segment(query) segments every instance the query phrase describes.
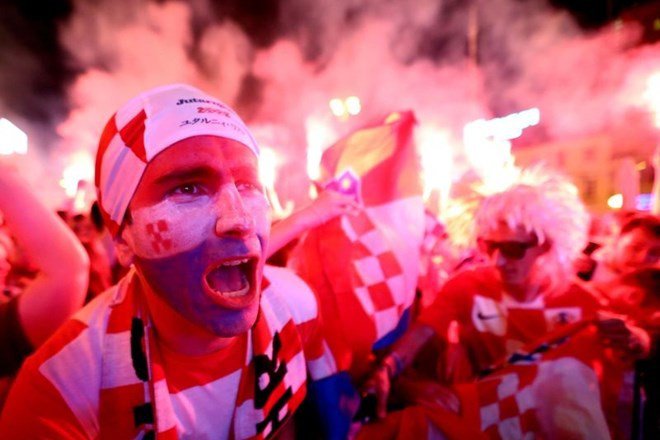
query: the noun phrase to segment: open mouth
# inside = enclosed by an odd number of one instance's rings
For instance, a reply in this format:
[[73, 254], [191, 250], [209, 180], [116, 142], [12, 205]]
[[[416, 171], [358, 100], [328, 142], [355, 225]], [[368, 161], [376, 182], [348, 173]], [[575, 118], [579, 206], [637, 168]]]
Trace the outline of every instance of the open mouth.
[[226, 307], [243, 307], [251, 302], [253, 295], [256, 291], [255, 287], [256, 281], [255, 279], [257, 259], [245, 257], [243, 258], [235, 258], [226, 260], [214, 266], [207, 271], [204, 278], [204, 283], [205, 289], [217, 303]]

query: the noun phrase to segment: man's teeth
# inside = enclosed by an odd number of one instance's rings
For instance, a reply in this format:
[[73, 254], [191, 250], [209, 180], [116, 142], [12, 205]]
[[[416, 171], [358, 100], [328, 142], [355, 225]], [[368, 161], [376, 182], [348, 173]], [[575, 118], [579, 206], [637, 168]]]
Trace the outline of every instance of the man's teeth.
[[239, 290], [230, 292], [221, 292], [221, 295], [232, 298], [237, 297], [243, 296], [247, 294], [249, 290], [249, 285], [246, 285], [245, 287]]
[[236, 298], [244, 296], [248, 294], [250, 290], [250, 283], [243, 268], [238, 266], [249, 264], [250, 258], [237, 258], [222, 262], [220, 266], [213, 272], [208, 279], [210, 284], [215, 292], [220, 295], [227, 298]]
[[236, 266], [238, 265], [247, 263], [249, 261], [246, 257], [245, 259], [235, 260], [227, 261], [222, 263], [223, 266]]

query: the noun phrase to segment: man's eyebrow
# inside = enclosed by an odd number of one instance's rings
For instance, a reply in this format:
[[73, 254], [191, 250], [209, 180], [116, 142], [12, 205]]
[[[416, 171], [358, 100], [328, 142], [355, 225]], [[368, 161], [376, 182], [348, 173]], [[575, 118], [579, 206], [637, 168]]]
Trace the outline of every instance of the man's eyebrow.
[[160, 185], [175, 182], [183, 181], [198, 178], [210, 177], [217, 173], [210, 167], [205, 165], [198, 165], [190, 168], [175, 170], [158, 177], [154, 181], [155, 184]]
[[247, 165], [240, 165], [242, 166], [237, 166], [231, 170], [235, 177], [236, 176], [238, 175], [243, 176], [252, 176], [257, 177], [258, 175], [258, 167]]

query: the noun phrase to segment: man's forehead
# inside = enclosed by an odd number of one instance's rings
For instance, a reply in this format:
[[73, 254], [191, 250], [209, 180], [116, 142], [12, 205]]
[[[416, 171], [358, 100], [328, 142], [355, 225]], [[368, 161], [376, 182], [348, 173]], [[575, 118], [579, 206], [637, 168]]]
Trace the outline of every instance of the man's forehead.
[[256, 171], [258, 163], [256, 156], [245, 146], [233, 140], [209, 136], [189, 138], [176, 143], [159, 154], [147, 165], [145, 173], [159, 179], [156, 175], [180, 177], [207, 174], [220, 168], [226, 170]]

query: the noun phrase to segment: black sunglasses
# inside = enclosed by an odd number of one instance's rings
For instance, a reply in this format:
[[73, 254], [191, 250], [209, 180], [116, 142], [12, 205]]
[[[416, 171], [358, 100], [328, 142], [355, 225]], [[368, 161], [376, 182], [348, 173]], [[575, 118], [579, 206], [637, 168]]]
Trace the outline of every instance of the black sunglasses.
[[538, 239], [534, 238], [533, 240], [528, 242], [512, 241], [496, 241], [481, 239], [478, 240], [481, 249], [489, 255], [492, 255], [497, 249], [505, 257], [509, 259], [519, 260], [524, 258], [527, 250], [538, 245]]

